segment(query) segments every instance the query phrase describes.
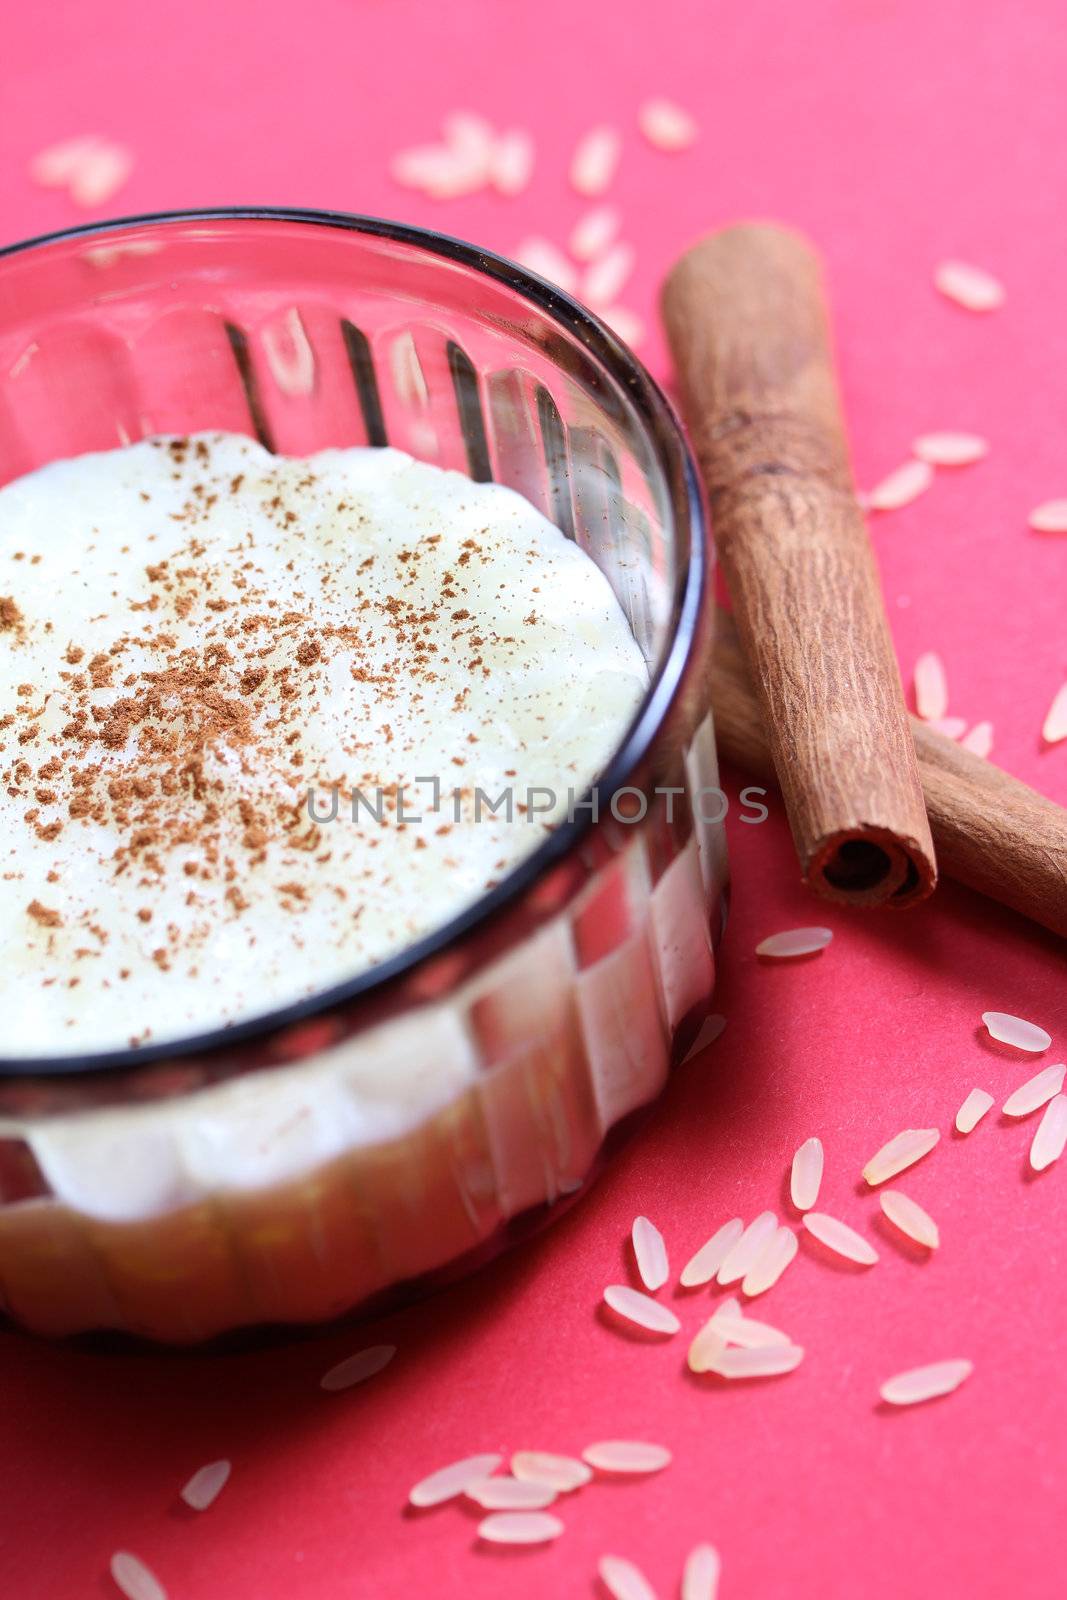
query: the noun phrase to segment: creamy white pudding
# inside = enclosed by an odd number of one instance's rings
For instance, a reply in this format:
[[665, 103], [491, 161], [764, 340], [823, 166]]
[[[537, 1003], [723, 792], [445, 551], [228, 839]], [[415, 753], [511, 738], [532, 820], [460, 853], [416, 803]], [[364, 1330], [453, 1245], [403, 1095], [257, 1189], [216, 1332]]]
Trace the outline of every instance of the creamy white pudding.
[[522, 497], [386, 450], [332, 450], [302, 460], [273, 457], [244, 436], [208, 434], [154, 441], [52, 464], [0, 489], [0, 916], [5, 948], [0, 974], [5, 1054], [33, 1056], [146, 1044], [235, 1022], [323, 989], [387, 958], [476, 900], [539, 842], [610, 759], [648, 684], [644, 660], [600, 570]]

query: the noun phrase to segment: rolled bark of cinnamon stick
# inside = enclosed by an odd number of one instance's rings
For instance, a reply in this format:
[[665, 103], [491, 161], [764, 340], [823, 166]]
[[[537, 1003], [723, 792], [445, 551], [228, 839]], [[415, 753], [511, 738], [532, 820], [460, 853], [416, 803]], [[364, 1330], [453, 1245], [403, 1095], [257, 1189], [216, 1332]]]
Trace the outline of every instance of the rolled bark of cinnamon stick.
[[679, 260], [665, 283], [662, 310], [680, 384], [682, 406], [708, 493], [714, 533], [805, 880], [825, 898], [861, 905], [910, 905], [928, 895], [937, 880], [934, 852], [898, 670], [884, 611], [875, 564], [855, 494], [831, 356], [829, 325], [818, 260], [802, 238], [777, 226], [751, 224], [710, 235]]
[[[941, 867], [946, 874], [1067, 938], [1067, 811], [987, 761], [973, 755], [917, 718], [909, 719], [931, 828]], [[729, 761], [752, 774], [774, 779], [775, 767], [758, 700], [749, 678], [732, 618], [720, 609], [709, 686], [719, 750]]]

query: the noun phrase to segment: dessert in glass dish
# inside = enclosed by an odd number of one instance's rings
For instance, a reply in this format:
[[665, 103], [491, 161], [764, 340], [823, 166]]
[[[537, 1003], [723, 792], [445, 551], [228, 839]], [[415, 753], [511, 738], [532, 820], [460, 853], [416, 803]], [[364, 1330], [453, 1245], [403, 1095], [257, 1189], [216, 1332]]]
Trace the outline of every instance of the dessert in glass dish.
[[185, 1343], [249, 1325], [316, 1321], [370, 1306], [483, 1258], [581, 1190], [613, 1130], [656, 1094], [709, 1008], [725, 882], [714, 742], [704, 692], [711, 605], [702, 517], [686, 450], [662, 396], [626, 350], [580, 307], [508, 262], [411, 227], [315, 213], [233, 212], [154, 218], [59, 235], [0, 253], [0, 761], [3, 1054], [0, 1060], [0, 1300], [11, 1317], [48, 1335], [108, 1328]]

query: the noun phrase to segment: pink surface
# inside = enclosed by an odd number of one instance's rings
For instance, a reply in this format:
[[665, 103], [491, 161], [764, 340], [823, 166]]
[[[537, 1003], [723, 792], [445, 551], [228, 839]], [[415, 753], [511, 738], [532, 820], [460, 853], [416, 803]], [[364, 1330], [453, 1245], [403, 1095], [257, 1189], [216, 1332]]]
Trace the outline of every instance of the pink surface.
[[[723, 1551], [723, 1598], [952, 1596], [1042, 1599], [1063, 1593], [1060, 1520], [1067, 1507], [1067, 1400], [1059, 1345], [1067, 1298], [1067, 1169], [1029, 1181], [1024, 1160], [1033, 1125], [1004, 1126], [994, 1111], [967, 1141], [948, 1134], [956, 1108], [975, 1083], [1002, 1098], [1038, 1066], [983, 1043], [978, 1018], [989, 1007], [1031, 1016], [1067, 1045], [1063, 945], [951, 885], [927, 908], [899, 918], [828, 913], [802, 893], [780, 813], [764, 827], [733, 827], [734, 910], [723, 955], [724, 1038], [678, 1074], [651, 1121], [584, 1202], [549, 1235], [456, 1289], [379, 1324], [255, 1353], [211, 1357], [101, 1356], [0, 1336], [4, 1412], [0, 1562], [9, 1592], [46, 1599], [112, 1592], [105, 1566], [113, 1548], [133, 1548], [183, 1597], [584, 1595], [595, 1592], [595, 1561], [606, 1550], [636, 1559], [662, 1595], [674, 1595], [686, 1550], [708, 1538]], [[1040, 720], [1066, 672], [1067, 541], [1026, 532], [1028, 509], [1067, 490], [1063, 353], [1067, 40], [1059, 5], [939, 0], [610, 4], [305, 0], [301, 6], [189, 0], [178, 10], [82, 0], [60, 7], [46, 33], [26, 4], [7, 16], [0, 78], [3, 233], [12, 239], [83, 219], [63, 193], [35, 189], [26, 173], [32, 154], [61, 136], [100, 131], [131, 146], [137, 167], [110, 212], [253, 200], [368, 211], [434, 224], [508, 252], [533, 231], [562, 243], [583, 208], [564, 178], [573, 142], [594, 120], [615, 120], [627, 137], [615, 198], [640, 257], [625, 303], [651, 320], [655, 286], [675, 253], [706, 227], [745, 215], [777, 216], [809, 230], [828, 257], [858, 475], [868, 485], [905, 459], [913, 436], [937, 428], [974, 428], [993, 442], [987, 462], [938, 479], [922, 501], [873, 525], [904, 673], [923, 649], [938, 649], [948, 668], [951, 714], [994, 721], [996, 760], [1067, 803], [1067, 746], [1040, 751]], [[758, 1308], [808, 1351], [795, 1375], [727, 1390], [684, 1374], [685, 1335], [663, 1344], [622, 1335], [597, 1308], [603, 1284], [627, 1279], [629, 1221], [646, 1211], [665, 1231], [675, 1269], [727, 1216], [785, 1203], [783, 1180], [794, 1147], [816, 1131], [828, 1150], [823, 1206], [871, 1232], [882, 1258], [870, 1272], [833, 1265], [812, 1241]], [[568, 1451], [620, 1434], [669, 1444], [675, 1463], [654, 1479], [597, 1484], [561, 1504], [567, 1533], [554, 1547], [518, 1553], [478, 1548], [472, 1512], [403, 1513], [409, 1483], [460, 1454], [531, 1446]], [[538, 170], [527, 194], [437, 203], [398, 189], [386, 175], [391, 153], [436, 135], [441, 114], [463, 104], [537, 133]], [[944, 1248], [928, 1263], [890, 1237], [856, 1179], [866, 1157], [900, 1127], [938, 1124], [940, 1149], [899, 1183], [940, 1221]], [[955, 1397], [893, 1415], [877, 1406], [879, 1381], [908, 1366], [963, 1354], [975, 1375]], [[995, 270], [1009, 292], [1001, 313], [976, 319], [936, 296], [931, 269], [949, 255]], [[651, 151], [635, 133], [635, 108], [647, 93], [669, 93], [699, 116], [700, 143], [678, 157]], [[836, 931], [825, 955], [784, 969], [757, 964], [753, 945], [774, 930], [818, 920]], [[400, 1346], [393, 1367], [363, 1388], [327, 1397], [318, 1374], [353, 1349], [385, 1338]], [[224, 1454], [234, 1475], [216, 1506], [198, 1519], [175, 1502], [193, 1468]], [[678, 1301], [688, 1333], [711, 1311], [706, 1291]], [[658, 334], [644, 353], [664, 372]]]

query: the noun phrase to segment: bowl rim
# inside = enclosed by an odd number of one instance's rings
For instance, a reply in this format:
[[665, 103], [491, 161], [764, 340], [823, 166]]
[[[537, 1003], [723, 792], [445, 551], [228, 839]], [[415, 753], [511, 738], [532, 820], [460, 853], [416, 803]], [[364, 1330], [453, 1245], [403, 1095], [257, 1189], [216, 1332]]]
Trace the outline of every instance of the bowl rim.
[[[637, 710], [603, 770], [585, 793], [617, 793], [640, 768], [666, 723], [698, 648], [703, 618], [709, 602], [711, 560], [699, 476], [681, 424], [664, 392], [639, 360], [600, 318], [563, 290], [498, 253], [437, 230], [369, 215], [331, 210], [252, 205], [170, 210], [86, 223], [0, 246], [0, 263], [24, 253], [73, 240], [129, 231], [138, 227], [207, 222], [282, 222], [337, 229], [401, 243], [469, 268], [516, 291], [588, 348], [627, 395], [645, 428], [664, 474], [676, 525], [689, 527], [688, 560], [677, 576], [671, 598], [669, 643]], [[30, 1077], [59, 1078], [138, 1069], [157, 1062], [208, 1058], [315, 1020], [330, 1012], [382, 996], [414, 971], [510, 912], [549, 870], [571, 855], [597, 824], [579, 801], [573, 818], [563, 820], [533, 851], [519, 860], [488, 893], [383, 962], [306, 997], [226, 1025], [142, 1046], [34, 1057], [0, 1057], [0, 1079]]]

